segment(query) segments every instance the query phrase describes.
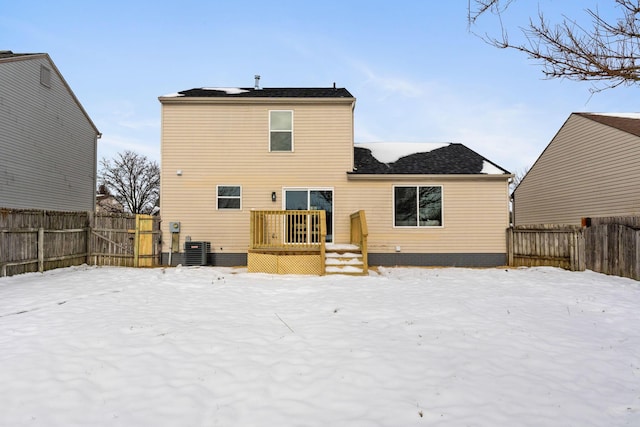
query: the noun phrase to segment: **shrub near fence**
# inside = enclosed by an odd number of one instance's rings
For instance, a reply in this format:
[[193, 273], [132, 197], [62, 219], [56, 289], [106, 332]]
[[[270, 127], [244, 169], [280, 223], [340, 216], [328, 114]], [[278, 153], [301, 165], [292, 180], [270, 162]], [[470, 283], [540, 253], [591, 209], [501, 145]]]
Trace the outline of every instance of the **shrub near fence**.
[[[87, 263], [93, 265], [135, 266], [137, 262], [136, 256], [155, 259], [156, 245], [152, 245], [153, 254], [141, 254], [136, 251], [136, 215], [121, 214], [113, 215], [88, 212], [70, 212], [0, 209], [0, 277], [29, 272], [43, 271]], [[152, 217], [153, 227], [148, 233], [153, 234], [157, 243], [160, 235], [159, 226], [160, 219]]]
[[511, 227], [507, 231], [507, 253], [510, 266], [554, 266], [577, 271], [588, 270], [640, 280], [640, 217], [602, 217], [585, 219], [585, 227], [549, 225]]

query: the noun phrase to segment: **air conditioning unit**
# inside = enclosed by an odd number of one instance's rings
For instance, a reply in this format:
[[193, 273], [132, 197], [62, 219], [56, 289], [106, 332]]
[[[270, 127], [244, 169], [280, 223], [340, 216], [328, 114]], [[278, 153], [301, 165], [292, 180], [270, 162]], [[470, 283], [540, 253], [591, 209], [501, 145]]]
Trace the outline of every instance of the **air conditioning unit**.
[[210, 242], [189, 241], [184, 243], [185, 254], [185, 265], [190, 266], [207, 265], [207, 255], [209, 252], [211, 247]]

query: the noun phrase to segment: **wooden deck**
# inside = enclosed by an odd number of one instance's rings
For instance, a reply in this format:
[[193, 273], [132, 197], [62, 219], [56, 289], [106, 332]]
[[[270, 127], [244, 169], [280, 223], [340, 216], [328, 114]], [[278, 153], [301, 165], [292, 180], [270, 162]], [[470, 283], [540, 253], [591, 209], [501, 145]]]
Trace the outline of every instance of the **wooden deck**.
[[[306, 274], [323, 275], [329, 273], [353, 274], [357, 273], [366, 274], [368, 270], [366, 250], [367, 229], [363, 210], [351, 215], [351, 236], [350, 251], [356, 253], [357, 261], [352, 260], [336, 262], [339, 245], [329, 244], [331, 255], [327, 258], [326, 227], [326, 212], [321, 210], [256, 210], [251, 212], [250, 235], [250, 245], [248, 251], [248, 271], [278, 274]], [[327, 261], [331, 265], [327, 270]]]

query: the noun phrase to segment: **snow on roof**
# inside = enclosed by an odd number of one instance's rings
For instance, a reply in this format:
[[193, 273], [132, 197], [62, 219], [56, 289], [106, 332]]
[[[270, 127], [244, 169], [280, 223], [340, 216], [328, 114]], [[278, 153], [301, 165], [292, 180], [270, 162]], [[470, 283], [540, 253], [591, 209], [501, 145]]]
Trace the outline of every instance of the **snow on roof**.
[[185, 95], [176, 92], [176, 93], [167, 94], [162, 96], [163, 97], [181, 97]]
[[202, 88], [202, 90], [221, 91], [231, 95], [234, 94], [246, 93], [249, 92], [248, 90], [239, 88], [231, 87], [211, 87], [209, 88]]
[[616, 117], [629, 118], [636, 119], [640, 119], [640, 112], [632, 113], [634, 112], [622, 112], [620, 113], [586, 113], [589, 114], [607, 116]]
[[483, 162], [483, 167], [481, 173], [484, 174], [496, 174], [501, 175], [505, 173], [505, 171], [489, 162], [485, 160]]
[[429, 152], [439, 148], [445, 147], [450, 145], [450, 143], [435, 143], [413, 142], [375, 142], [373, 143], [355, 143], [356, 147], [364, 148], [370, 150], [372, 155], [379, 161], [383, 163], [392, 163], [403, 157], [413, 154], [420, 153]]

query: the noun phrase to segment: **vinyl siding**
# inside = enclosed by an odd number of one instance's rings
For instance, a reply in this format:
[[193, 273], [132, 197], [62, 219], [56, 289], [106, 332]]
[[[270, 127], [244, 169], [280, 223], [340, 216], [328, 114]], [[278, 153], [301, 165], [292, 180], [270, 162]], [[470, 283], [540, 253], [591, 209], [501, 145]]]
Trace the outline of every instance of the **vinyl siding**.
[[[245, 252], [248, 246], [249, 224], [249, 210], [254, 209], [282, 209], [282, 187], [332, 187], [338, 182], [346, 182], [346, 172], [352, 168], [352, 104], [343, 102], [338, 105], [280, 104], [276, 106], [262, 105], [184, 105], [164, 104], [162, 116], [162, 172], [161, 195], [162, 216], [165, 224], [169, 221], [181, 221], [180, 245], [182, 249], [186, 235], [193, 240], [211, 241], [213, 250], [218, 251]], [[294, 152], [269, 152], [269, 110], [294, 110]], [[242, 210], [216, 210], [216, 185], [242, 185]], [[271, 194], [277, 192], [277, 203], [271, 202]], [[182, 176], [177, 175], [177, 170], [182, 170]]]
[[[506, 248], [505, 231], [508, 226], [508, 186], [506, 178], [499, 180], [482, 177], [470, 177], [466, 179], [442, 177], [432, 177], [426, 180], [380, 181], [350, 182], [346, 194], [347, 212], [365, 209], [369, 231], [369, 251], [373, 253], [396, 253], [396, 246], [400, 247], [400, 253], [504, 253]], [[393, 226], [393, 185], [437, 185], [442, 186], [443, 227], [399, 228]]]
[[[485, 176], [447, 177], [408, 177], [385, 179], [349, 178], [347, 173], [353, 169], [353, 118], [352, 105], [343, 103], [257, 105], [165, 103], [162, 108], [162, 171], [161, 200], [164, 240], [169, 243], [168, 222], [181, 221], [180, 252], [187, 236], [196, 241], [211, 241], [213, 252], [221, 255], [246, 252], [249, 244], [249, 212], [253, 209], [283, 209], [283, 188], [328, 188], [334, 190], [334, 243], [345, 243], [349, 241], [350, 214], [360, 209], [365, 210], [369, 229], [369, 252], [394, 253], [398, 245], [403, 253], [505, 253], [505, 230], [508, 226], [508, 176], [498, 178]], [[393, 184], [443, 186], [444, 228], [400, 229], [393, 227]], [[294, 110], [294, 153], [269, 153], [268, 113], [269, 109]], [[242, 210], [216, 210], [216, 185], [242, 185]], [[271, 202], [271, 192], [277, 192], [277, 202]], [[161, 251], [168, 252], [168, 244]]]
[[640, 167], [637, 160], [640, 156], [640, 138], [581, 116], [571, 115], [515, 191], [515, 225], [534, 224], [580, 224], [582, 217], [640, 215]]
[[[97, 132], [80, 107], [52, 63], [44, 55], [27, 59], [0, 63], [0, 152], [0, 207], [79, 211], [89, 211], [95, 208], [96, 141]], [[51, 88], [40, 85], [40, 68], [41, 64], [51, 70]]]

